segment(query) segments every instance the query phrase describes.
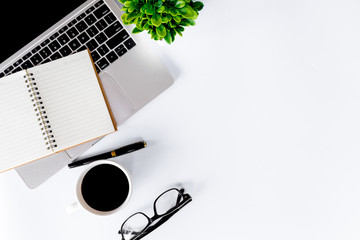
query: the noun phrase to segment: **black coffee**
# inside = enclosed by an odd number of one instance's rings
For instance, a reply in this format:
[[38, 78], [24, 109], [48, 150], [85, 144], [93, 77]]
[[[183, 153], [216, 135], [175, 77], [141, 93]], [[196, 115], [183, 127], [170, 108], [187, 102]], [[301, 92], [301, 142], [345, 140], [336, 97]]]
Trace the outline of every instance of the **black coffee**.
[[88, 171], [82, 181], [81, 190], [83, 198], [88, 205], [92, 208], [99, 211], [111, 211], [117, 208], [123, 204], [128, 196], [129, 192], [129, 183], [128, 179], [123, 171], [117, 167], [110, 164], [102, 164], [94, 167]]

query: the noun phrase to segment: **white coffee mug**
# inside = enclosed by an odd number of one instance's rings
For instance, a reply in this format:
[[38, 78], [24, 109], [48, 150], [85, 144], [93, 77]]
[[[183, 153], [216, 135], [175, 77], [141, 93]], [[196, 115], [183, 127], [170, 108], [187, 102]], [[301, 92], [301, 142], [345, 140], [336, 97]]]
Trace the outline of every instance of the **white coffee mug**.
[[129, 172], [122, 166], [114, 161], [104, 160], [98, 160], [100, 161], [93, 162], [82, 174], [78, 180], [76, 188], [76, 193], [78, 202], [83, 208], [92, 213], [98, 215], [108, 215], [116, 212], [127, 204], [132, 193], [132, 184]]

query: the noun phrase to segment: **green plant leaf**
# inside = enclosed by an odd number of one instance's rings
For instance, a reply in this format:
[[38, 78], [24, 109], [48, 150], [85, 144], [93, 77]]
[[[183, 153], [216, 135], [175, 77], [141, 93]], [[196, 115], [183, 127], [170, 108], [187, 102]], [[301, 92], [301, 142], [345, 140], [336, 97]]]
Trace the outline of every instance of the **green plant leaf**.
[[177, 9], [173, 8], [170, 9], [170, 13], [172, 16], [176, 16], [180, 13], [179, 12]]
[[165, 11], [166, 7], [164, 5], [160, 7], [156, 10], [158, 11], [156, 12], [161, 13]]
[[172, 38], [173, 43], [175, 40], [176, 35], [176, 31], [174, 29], [170, 29], [170, 31]]
[[171, 4], [169, 5], [175, 6], [175, 5], [178, 0], [166, 0]]
[[196, 11], [189, 5], [186, 5], [185, 7], [178, 9], [178, 12], [185, 18], [191, 19], [194, 20], [196, 19], [198, 15]]
[[162, 16], [162, 23], [167, 23], [172, 20], [172, 16], [170, 14], [166, 14], [168, 15]]
[[165, 26], [161, 24], [160, 26], [156, 27], [156, 34], [162, 38], [164, 38], [166, 36], [167, 32]]
[[165, 37], [164, 38], [167, 43], [170, 44], [173, 42], [172, 37], [170, 31], [167, 31], [167, 33]]
[[126, 0], [119, 0], [120, 3], [124, 4]]
[[178, 0], [175, 4], [174, 8], [175, 7], [176, 8], [180, 8], [184, 7], [186, 3], [184, 3], [186, 2], [182, 0]]
[[145, 25], [144, 24], [143, 29], [148, 30], [150, 30], [150, 25], [148, 20]]
[[128, 10], [129, 13], [134, 12], [132, 11], [136, 10], [136, 7], [132, 5], [132, 6], [129, 7]]
[[126, 18], [126, 21], [130, 22], [136, 18], [137, 14], [136, 12], [132, 12], [128, 14]]
[[156, 30], [155, 32], [152, 28], [151, 30], [149, 30], [151, 37], [151, 39], [154, 39], [156, 36]]
[[148, 15], [152, 15], [156, 12], [154, 10], [150, 8], [146, 8], [145, 11], [146, 14]]
[[201, 1], [197, 1], [195, 2], [194, 2], [190, 5], [192, 6], [194, 10], [199, 11], [203, 9], [204, 5]]
[[129, 13], [124, 13], [123, 15], [122, 13], [121, 19], [124, 23], [125, 22], [127, 18], [128, 14]]
[[154, 6], [157, 8], [161, 7], [163, 3], [162, 0], [157, 0], [159, 1], [155, 2]]
[[162, 18], [161, 15], [157, 14], [154, 14], [151, 19], [151, 23], [155, 26], [158, 27], [160, 26], [162, 22]]
[[143, 30], [138, 29], [140, 28], [135, 27], [132, 32], [134, 34], [142, 32]]
[[179, 15], [174, 17], [173, 16], [174, 21], [178, 23], [180, 23], [182, 19], [183, 18]]
[[179, 36], [180, 34], [181, 38], [183, 36], [182, 33], [179, 28], [175, 28], [175, 30]]
[[144, 28], [145, 24], [149, 21], [145, 18], [141, 20], [140, 24], [141, 28], [145, 29]]
[[177, 31], [184, 32], [185, 30], [185, 28], [181, 26], [178, 26], [180, 27], [176, 28]]
[[195, 26], [196, 24], [194, 20], [190, 19], [188, 19], [184, 18], [184, 20], [183, 18], [180, 24], [180, 25], [189, 26], [190, 25], [191, 26]]
[[177, 23], [174, 21], [170, 21], [169, 24], [170, 27], [173, 28], [177, 27]]
[[131, 1], [125, 1], [124, 4], [126, 7], [129, 7], [133, 5], [133, 2]]

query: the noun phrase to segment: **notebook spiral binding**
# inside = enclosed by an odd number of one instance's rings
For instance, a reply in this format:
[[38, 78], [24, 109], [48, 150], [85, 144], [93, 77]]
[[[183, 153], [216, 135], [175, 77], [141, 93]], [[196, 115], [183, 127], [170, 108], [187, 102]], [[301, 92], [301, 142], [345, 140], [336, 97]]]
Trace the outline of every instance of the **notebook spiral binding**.
[[39, 90], [37, 86], [35, 78], [33, 74], [34, 73], [26, 73], [28, 74], [24, 75], [25, 83], [27, 84], [28, 92], [32, 102], [37, 119], [39, 122], [39, 126], [41, 130], [46, 145], [48, 150], [53, 150], [57, 147], [55, 138], [54, 137], [52, 129], [45, 110], [45, 107], [41, 98]]

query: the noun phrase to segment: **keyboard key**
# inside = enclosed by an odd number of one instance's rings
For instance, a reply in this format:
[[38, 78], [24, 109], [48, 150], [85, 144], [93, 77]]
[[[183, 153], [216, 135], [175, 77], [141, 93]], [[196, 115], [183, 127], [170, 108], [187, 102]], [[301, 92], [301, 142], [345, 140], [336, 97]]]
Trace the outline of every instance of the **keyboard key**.
[[91, 53], [92, 60], [95, 62], [99, 60], [100, 59], [100, 55], [95, 51]]
[[99, 33], [99, 32], [95, 26], [90, 27], [87, 31], [86, 31], [90, 37], [94, 37], [95, 35]]
[[51, 52], [49, 48], [47, 47], [44, 48], [39, 52], [42, 58], [44, 59], [50, 56], [51, 54]]
[[27, 59], [32, 55], [31, 52], [28, 53], [21, 59], [26, 60]]
[[88, 14], [95, 10], [95, 8], [96, 7], [92, 6], [84, 12], [88, 13], [86, 14]]
[[103, 58], [97, 62], [98, 67], [102, 70], [106, 68], [108, 65], [109, 67], [109, 62], [104, 58]]
[[123, 44], [122, 44], [116, 48], [115, 47], [115, 51], [119, 56], [120, 57], [126, 53], [127, 51]]
[[108, 37], [110, 38], [111, 37], [122, 29], [123, 29], [123, 26], [119, 23], [121, 22], [116, 22], [113, 24], [104, 31], [107, 36]]
[[70, 38], [72, 38], [76, 37], [79, 33], [75, 28], [76, 27], [73, 27], [71, 28], [66, 32]]
[[7, 74], [11, 72], [14, 68], [13, 66], [9, 66], [8, 68], [4, 70], [4, 73]]
[[107, 40], [107, 38], [104, 33], [101, 32], [101, 33], [96, 36], [95, 38], [98, 43], [101, 44]]
[[45, 59], [42, 63], [42, 64], [50, 62], [51, 60], [52, 59], [49, 58]]
[[107, 60], [111, 63], [112, 63], [119, 58], [118, 57], [115, 53], [116, 52], [111, 52], [107, 55], [106, 56]]
[[118, 33], [106, 43], [110, 49], [112, 49], [121, 43], [130, 36], [129, 35], [125, 30], [122, 30], [122, 31]]
[[24, 60], [20, 59], [16, 61], [13, 65], [15, 67], [19, 66], [23, 61]]
[[99, 67], [96, 65], [95, 66], [97, 73], [99, 73], [101, 71]]
[[51, 40], [52, 40], [56, 39], [59, 35], [60, 34], [56, 32], [56, 33], [51, 36], [50, 39]]
[[12, 74], [22, 70], [21, 67], [18, 67], [11, 72]]
[[50, 57], [51, 60], [55, 60], [61, 58], [62, 57], [59, 52], [57, 52]]
[[131, 38], [130, 38], [124, 42], [124, 44], [128, 50], [129, 50], [135, 46], [136, 45], [133, 39]]
[[50, 49], [54, 52], [58, 50], [60, 48], [60, 44], [55, 40], [49, 44]]
[[50, 44], [50, 40], [48, 39], [46, 39], [43, 43], [39, 44], [43, 47], [46, 46], [49, 42]]
[[60, 35], [62, 33], [64, 33], [67, 29], [68, 31], [68, 26], [65, 26], [59, 30]]
[[99, 21], [95, 23], [95, 25], [100, 31], [104, 29], [108, 26], [104, 19], [103, 19], [99, 20]]
[[72, 20], [68, 25], [68, 27], [71, 27], [75, 25], [77, 21], [76, 19]]
[[97, 7], [101, 6], [104, 2], [102, 0], [98, 2], [95, 4], [95, 7]]
[[76, 52], [78, 52], [82, 51], [87, 50], [86, 46], [82, 45], [83, 46], [79, 46], [81, 47], [77, 49]]
[[86, 33], [87, 32], [84, 32], [78, 36], [78, 40], [83, 44], [87, 42], [90, 38]]
[[30, 61], [31, 60], [28, 60], [24, 62], [21, 66], [22, 69], [26, 69], [30, 68], [34, 66]]
[[42, 60], [43, 60], [41, 56], [37, 53], [38, 54], [33, 55], [30, 59], [33, 64], [36, 65], [40, 64]]
[[94, 15], [90, 14], [92, 15], [89, 15], [84, 19], [85, 21], [89, 26], [96, 22], [96, 17], [95, 19]]
[[117, 19], [114, 14], [110, 12], [107, 16], [104, 17], [104, 18], [108, 24], [111, 24], [112, 23]]
[[65, 33], [63, 34], [57, 39], [60, 43], [60, 44], [64, 45], [71, 40], [69, 38]]
[[79, 21], [85, 17], [86, 15], [87, 14], [83, 13], [79, 15], [76, 19]]
[[61, 54], [61, 55], [65, 57], [66, 56], [70, 55], [72, 52], [72, 51], [68, 46], [64, 46], [64, 47], [59, 50], [59, 51]]
[[93, 39], [91, 40], [87, 43], [86, 44], [87, 48], [91, 51], [92, 51], [98, 47], [98, 43]]
[[104, 16], [111, 11], [110, 10], [105, 4], [103, 5], [96, 10], [94, 11], [94, 15], [99, 19]]
[[80, 42], [76, 39], [72, 40], [69, 44], [70, 48], [74, 51], [81, 46]]
[[38, 46], [34, 48], [31, 52], [34, 54], [40, 50], [41, 48], [42, 47]]
[[83, 30], [87, 29], [87, 24], [83, 21], [79, 22], [79, 23], [75, 25], [76, 29], [80, 32], [85, 31]]
[[103, 56], [109, 52], [110, 51], [106, 45], [104, 44], [97, 49], [97, 50], [99, 54]]

